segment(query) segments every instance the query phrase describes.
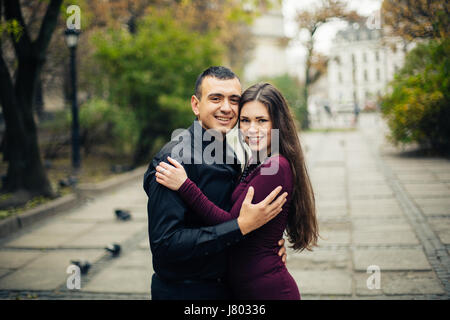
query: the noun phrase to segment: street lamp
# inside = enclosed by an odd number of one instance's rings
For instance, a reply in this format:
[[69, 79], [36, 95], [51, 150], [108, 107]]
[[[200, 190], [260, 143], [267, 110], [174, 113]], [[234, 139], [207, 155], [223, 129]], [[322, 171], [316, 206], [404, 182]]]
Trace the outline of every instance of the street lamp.
[[71, 79], [72, 91], [72, 165], [75, 170], [79, 169], [81, 164], [80, 151], [79, 126], [79, 122], [77, 100], [77, 92], [76, 69], [76, 50], [79, 36], [80, 32], [75, 29], [66, 29], [65, 33], [65, 37], [66, 43], [70, 50]]

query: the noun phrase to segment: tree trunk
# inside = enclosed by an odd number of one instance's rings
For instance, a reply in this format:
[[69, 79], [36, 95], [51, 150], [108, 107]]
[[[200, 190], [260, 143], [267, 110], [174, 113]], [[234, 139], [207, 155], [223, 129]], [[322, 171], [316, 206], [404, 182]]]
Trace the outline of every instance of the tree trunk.
[[[32, 104], [34, 96], [34, 89], [36, 82], [37, 64], [30, 60], [25, 63], [22, 63], [18, 71], [16, 90], [13, 90], [11, 83], [2, 88], [1, 94], [3, 111], [5, 119], [5, 151], [7, 155], [8, 162], [8, 166], [6, 182], [4, 189], [9, 192], [21, 190], [27, 190], [32, 196], [41, 195], [51, 197], [55, 196], [52, 189], [41, 160], [38, 143], [37, 129], [34, 121]], [[2, 80], [5, 75], [2, 71]]]
[[56, 24], [62, 0], [52, 0], [49, 4], [39, 32], [38, 38], [32, 42], [23, 19], [19, 0], [2, 2], [0, 14], [4, 12], [5, 20], [10, 21], [15, 20], [19, 23], [23, 30], [18, 40], [12, 39], [18, 63], [17, 76], [14, 84], [11, 78], [7, 67], [3, 58], [3, 54], [0, 49], [0, 99], [5, 120], [5, 152], [8, 163], [7, 177], [4, 189], [10, 192], [25, 190], [30, 196], [54, 196], [52, 189], [40, 156], [37, 130], [33, 114], [33, 104], [35, 96], [37, 80], [45, 60], [46, 51]]
[[43, 90], [43, 84], [42, 80], [39, 76], [37, 82], [36, 86], [36, 90], [34, 100], [34, 109], [39, 119], [42, 119], [43, 114], [44, 110]]
[[311, 40], [309, 44], [308, 45], [308, 50], [306, 58], [305, 75], [305, 82], [303, 91], [303, 95], [305, 106], [305, 119], [303, 119], [302, 123], [304, 126], [303, 130], [304, 129], [308, 129], [310, 126], [308, 107], [309, 86], [311, 83], [310, 70], [311, 72], [311, 63], [313, 48], [312, 40]]

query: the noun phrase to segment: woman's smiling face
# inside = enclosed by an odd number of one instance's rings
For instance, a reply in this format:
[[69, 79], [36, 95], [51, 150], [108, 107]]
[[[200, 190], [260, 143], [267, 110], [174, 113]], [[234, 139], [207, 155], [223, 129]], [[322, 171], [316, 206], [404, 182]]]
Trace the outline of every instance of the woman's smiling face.
[[266, 147], [268, 153], [270, 153], [271, 141], [271, 136], [272, 122], [267, 107], [262, 103], [258, 101], [251, 101], [244, 104], [241, 110], [239, 126], [245, 141], [253, 152], [264, 150]]

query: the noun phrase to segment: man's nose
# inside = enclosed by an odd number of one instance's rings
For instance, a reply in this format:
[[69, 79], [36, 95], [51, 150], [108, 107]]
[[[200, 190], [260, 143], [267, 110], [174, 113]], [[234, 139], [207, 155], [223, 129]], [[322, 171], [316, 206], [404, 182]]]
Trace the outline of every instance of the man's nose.
[[232, 112], [232, 110], [230, 102], [229, 103], [228, 99], [225, 99], [223, 103], [221, 105], [220, 110], [225, 113], [227, 113]]

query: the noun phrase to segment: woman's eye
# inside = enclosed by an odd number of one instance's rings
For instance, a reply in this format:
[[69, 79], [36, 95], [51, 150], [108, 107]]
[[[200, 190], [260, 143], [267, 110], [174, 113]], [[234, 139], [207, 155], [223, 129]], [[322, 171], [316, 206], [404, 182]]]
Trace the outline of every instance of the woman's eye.
[[248, 122], [248, 120], [246, 119], [242, 119], [239, 121], [244, 122]]
[[263, 119], [259, 119], [259, 122], [266, 122], [269, 120]]

